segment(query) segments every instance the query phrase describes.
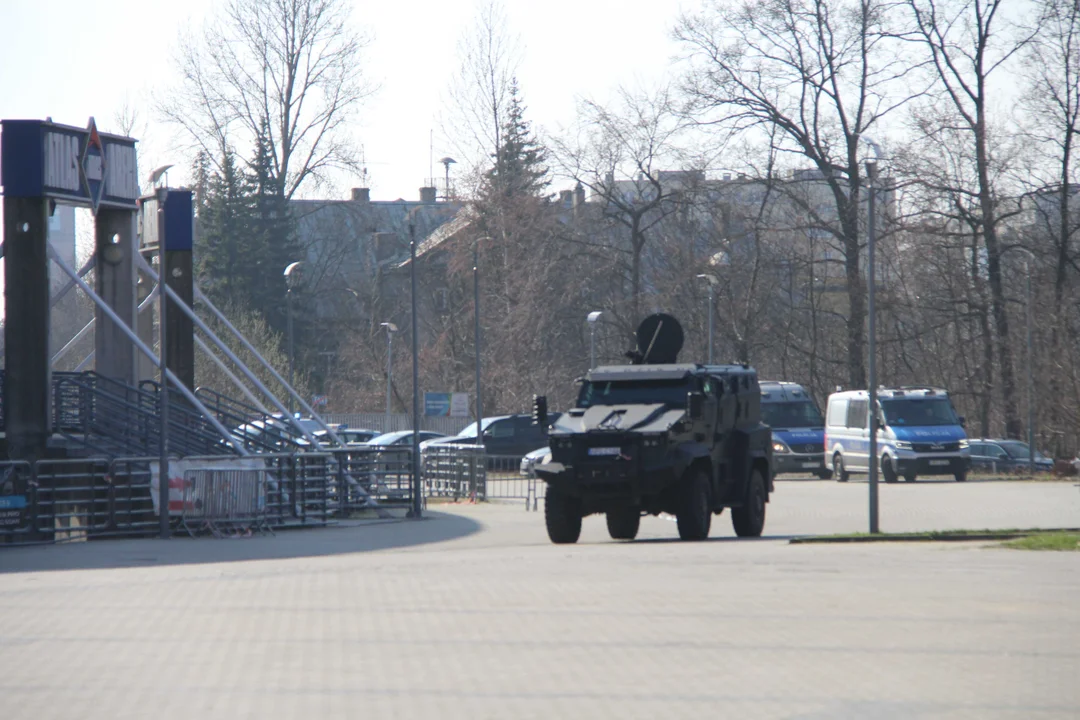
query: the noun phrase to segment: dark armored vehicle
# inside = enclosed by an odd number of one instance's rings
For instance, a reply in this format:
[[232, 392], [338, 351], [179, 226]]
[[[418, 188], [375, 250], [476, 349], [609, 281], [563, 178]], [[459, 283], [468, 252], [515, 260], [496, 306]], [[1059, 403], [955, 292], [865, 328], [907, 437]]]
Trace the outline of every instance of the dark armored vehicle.
[[[671, 513], [676, 517], [679, 534], [683, 540], [703, 540], [709, 535], [711, 516], [731, 507], [734, 530], [740, 536], [759, 536], [763, 531], [766, 503], [773, 488], [771, 429], [761, 423], [759, 386], [755, 370], [745, 365], [675, 364], [683, 334], [674, 318], [665, 314], [647, 317], [638, 330], [639, 352], [629, 354], [636, 364], [595, 368], [584, 378], [575, 407], [558, 418], [549, 429], [550, 462], [536, 466], [536, 475], [547, 483], [545, 514], [549, 538], [556, 543], [576, 543], [584, 516], [604, 512], [612, 539], [633, 539], [638, 531], [641, 514]], [[546, 399], [537, 397], [537, 421], [546, 423]]]

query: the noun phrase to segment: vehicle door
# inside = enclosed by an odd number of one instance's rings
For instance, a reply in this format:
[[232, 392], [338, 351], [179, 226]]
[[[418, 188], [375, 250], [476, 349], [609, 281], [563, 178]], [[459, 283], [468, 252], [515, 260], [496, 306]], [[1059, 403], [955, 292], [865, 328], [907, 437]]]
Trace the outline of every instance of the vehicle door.
[[515, 446], [515, 418], [505, 418], [491, 422], [484, 431], [483, 442], [486, 453], [490, 455], [513, 455]]
[[849, 402], [846, 423], [848, 439], [845, 443], [844, 452], [846, 466], [851, 469], [867, 469], [869, 464], [869, 435], [868, 418], [869, 403], [868, 399], [858, 398], [852, 398]]
[[523, 456], [548, 444], [546, 428], [535, 424], [530, 416], [517, 416], [515, 420], [515, 445], [513, 454]]
[[987, 443], [985, 447], [987, 467], [994, 472], [1012, 470], [1016, 465], [1016, 461], [1010, 457], [1006, 451], [998, 445]]

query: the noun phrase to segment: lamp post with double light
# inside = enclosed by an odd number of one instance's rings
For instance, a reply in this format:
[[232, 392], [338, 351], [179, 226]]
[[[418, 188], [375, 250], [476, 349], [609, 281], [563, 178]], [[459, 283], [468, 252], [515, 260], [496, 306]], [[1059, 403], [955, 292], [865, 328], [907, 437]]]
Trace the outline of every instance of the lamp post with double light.
[[387, 379], [386, 402], [386, 411], [387, 431], [389, 431], [389, 422], [391, 413], [392, 397], [392, 376], [393, 372], [392, 359], [392, 343], [394, 334], [398, 332], [398, 328], [394, 323], [388, 322], [383, 322], [379, 325], [385, 329], [387, 338]]
[[708, 343], [707, 362], [709, 365], [713, 364], [714, 352], [714, 321], [713, 317], [714, 309], [714, 297], [715, 287], [718, 281], [714, 275], [708, 274], [699, 274], [695, 277], [706, 281], [708, 290], [708, 306], [707, 310], [708, 320]]

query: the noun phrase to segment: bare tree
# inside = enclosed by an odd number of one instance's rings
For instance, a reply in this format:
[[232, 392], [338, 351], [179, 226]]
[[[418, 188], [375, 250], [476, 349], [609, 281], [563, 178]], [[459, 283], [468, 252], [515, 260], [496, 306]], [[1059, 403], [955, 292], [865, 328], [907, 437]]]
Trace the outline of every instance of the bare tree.
[[629, 306], [623, 321], [626, 330], [632, 331], [640, 320], [645, 251], [653, 229], [677, 208], [677, 201], [702, 175], [697, 172], [677, 172], [684, 162], [677, 143], [684, 124], [674, 105], [668, 87], [652, 92], [634, 92], [621, 88], [615, 102], [608, 106], [592, 101], [583, 101], [579, 110], [578, 126], [573, 133], [552, 141], [560, 174], [580, 185], [603, 205], [603, 217], [616, 228], [611, 232], [598, 234], [594, 239], [614, 252], [617, 267], [627, 277]]
[[323, 181], [335, 169], [356, 167], [358, 152], [350, 137], [349, 121], [372, 90], [362, 76], [362, 53], [368, 40], [351, 27], [348, 4], [343, 0], [228, 0], [200, 34], [182, 37], [178, 63], [183, 79], [177, 88], [158, 100], [158, 109], [165, 119], [181, 128], [190, 145], [216, 160], [224, 156], [226, 150], [249, 149], [259, 144], [266, 148], [280, 195], [290, 199], [308, 180]]
[[446, 124], [444, 131], [465, 164], [466, 171], [478, 182], [483, 171], [489, 167], [502, 146], [502, 137], [511, 103], [511, 86], [521, 60], [522, 51], [519, 38], [510, 31], [504, 8], [499, 0], [481, 0], [473, 23], [460, 40], [458, 46], [460, 66], [448, 90]]
[[808, 160], [828, 192], [827, 208], [807, 204], [803, 209], [834, 239], [842, 255], [847, 286], [847, 354], [848, 382], [857, 387], [865, 387], [865, 294], [860, 265], [860, 203], [863, 181], [860, 165], [864, 138], [885, 116], [909, 99], [911, 92], [897, 83], [911, 71], [911, 64], [900, 57], [898, 44], [888, 22], [892, 3], [879, 0], [755, 0], [737, 5], [713, 1], [699, 14], [682, 16], [675, 31], [689, 53], [690, 68], [685, 77], [685, 91], [694, 103], [694, 118], [725, 136], [752, 136], [760, 128], [777, 128], [774, 150]]
[[1005, 0], [907, 0], [907, 6], [914, 25], [914, 36], [926, 51], [932, 73], [952, 119], [943, 128], [960, 129], [961, 140], [972, 150], [974, 181], [961, 191], [975, 201], [963, 211], [972, 216], [969, 222], [977, 227], [986, 255], [986, 272], [990, 294], [990, 304], [996, 336], [1005, 414], [1005, 432], [1010, 437], [1020, 437], [1021, 429], [1006, 300], [1002, 279], [1000, 225], [1002, 218], [999, 209], [1001, 198], [994, 174], [995, 153], [991, 141], [990, 100], [994, 91], [989, 81], [1030, 39], [1030, 35], [1012, 33], [1005, 19], [999, 16]]

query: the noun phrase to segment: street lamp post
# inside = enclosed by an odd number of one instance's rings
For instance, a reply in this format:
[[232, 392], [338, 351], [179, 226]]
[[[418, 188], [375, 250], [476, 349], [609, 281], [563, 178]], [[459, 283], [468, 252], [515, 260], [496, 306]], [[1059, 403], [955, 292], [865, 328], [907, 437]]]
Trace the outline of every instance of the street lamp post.
[[1028, 424], [1029, 466], [1029, 473], [1034, 476], [1035, 468], [1035, 426], [1034, 416], [1035, 396], [1033, 374], [1033, 348], [1032, 291], [1031, 262], [1033, 255], [1030, 251], [1025, 251], [1029, 257], [1025, 261], [1026, 282], [1027, 366], [1028, 392]]
[[590, 329], [590, 370], [596, 367], [595, 336], [596, 325], [599, 318], [602, 314], [602, 311], [594, 311], [587, 314], [587, 319]]
[[[875, 315], [876, 271], [875, 264], [876, 196], [877, 162], [866, 162], [868, 185], [867, 286], [868, 290], [868, 395], [869, 429], [869, 456], [868, 461], [869, 479], [869, 532], [876, 535], [879, 531], [878, 478], [877, 437], [878, 414], [876, 356], [876, 320]], [[874, 148], [876, 155], [877, 147], [875, 143]]]
[[[289, 385], [291, 390], [294, 386], [294, 360], [292, 296], [295, 286], [299, 283], [303, 261], [296, 261], [287, 266], [284, 272], [287, 289], [287, 333], [288, 355]], [[292, 414], [294, 409], [292, 392], [289, 392], [289, 413]]]
[[392, 342], [393, 336], [398, 330], [397, 326], [393, 323], [389, 322], [383, 322], [379, 325], [385, 329], [387, 336], [387, 383], [386, 406], [386, 415], [387, 431], [389, 431], [389, 422], [391, 413], [392, 397], [392, 375], [393, 371], [392, 362]]
[[479, 263], [478, 248], [481, 241], [490, 240], [490, 237], [479, 237], [474, 244], [474, 265], [473, 269], [474, 283], [475, 358], [476, 408], [477, 428], [476, 445], [482, 445], [483, 437], [483, 431], [482, 420], [483, 416], [482, 407], [481, 360], [480, 294], [479, 285]]
[[714, 288], [717, 281], [714, 276], [707, 274], [699, 274], [696, 278], [706, 280], [708, 288], [708, 347], [707, 362], [710, 366], [713, 362], [714, 330], [713, 310], [714, 304]]

